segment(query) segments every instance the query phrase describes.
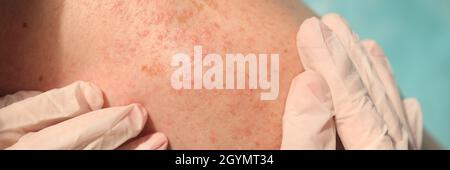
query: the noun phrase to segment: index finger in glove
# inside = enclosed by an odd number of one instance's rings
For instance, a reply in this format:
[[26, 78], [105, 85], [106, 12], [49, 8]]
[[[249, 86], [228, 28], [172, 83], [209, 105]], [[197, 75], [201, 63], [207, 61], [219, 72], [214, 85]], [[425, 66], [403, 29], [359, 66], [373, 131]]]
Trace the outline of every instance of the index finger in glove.
[[0, 109], [0, 149], [10, 145], [15, 142], [22, 136], [28, 132], [34, 132], [42, 129], [46, 127], [90, 111], [96, 110], [101, 108], [103, 104], [103, 94], [99, 88], [92, 84], [84, 82], [77, 82], [63, 88], [51, 90], [33, 97], [17, 102]]
[[147, 113], [141, 105], [137, 104], [131, 104], [131, 105], [120, 107], [116, 107], [93, 111], [49, 127], [35, 133], [30, 133], [24, 136], [15, 144], [7, 149], [50, 149], [61, 150], [84, 149], [108, 149], [106, 150], [116, 149], [128, 140], [137, 136], [143, 128], [147, 120]]

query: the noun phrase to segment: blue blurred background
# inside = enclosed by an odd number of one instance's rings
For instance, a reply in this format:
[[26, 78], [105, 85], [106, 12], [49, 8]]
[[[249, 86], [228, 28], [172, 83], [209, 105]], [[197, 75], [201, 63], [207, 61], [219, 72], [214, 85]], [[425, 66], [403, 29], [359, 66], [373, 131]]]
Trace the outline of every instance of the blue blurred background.
[[354, 30], [363, 38], [375, 39], [384, 49], [390, 60], [397, 81], [405, 97], [417, 97], [421, 103], [424, 116], [424, 126], [444, 149], [450, 149], [450, 0], [305, 0], [306, 3], [320, 15], [331, 12], [335, 12], [340, 14], [347, 19]]

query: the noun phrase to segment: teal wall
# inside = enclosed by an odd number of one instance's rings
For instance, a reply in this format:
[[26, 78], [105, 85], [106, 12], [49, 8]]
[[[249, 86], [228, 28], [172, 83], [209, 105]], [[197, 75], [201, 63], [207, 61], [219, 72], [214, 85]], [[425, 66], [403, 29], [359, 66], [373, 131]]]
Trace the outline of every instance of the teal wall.
[[331, 12], [337, 12], [346, 18], [355, 31], [359, 33], [361, 38], [369, 38], [374, 39], [379, 42], [384, 49], [389, 58], [399, 85], [405, 97], [417, 97], [421, 103], [424, 114], [424, 121], [425, 127], [446, 149], [450, 149], [450, 29], [450, 0], [305, 0], [317, 13], [322, 15]]

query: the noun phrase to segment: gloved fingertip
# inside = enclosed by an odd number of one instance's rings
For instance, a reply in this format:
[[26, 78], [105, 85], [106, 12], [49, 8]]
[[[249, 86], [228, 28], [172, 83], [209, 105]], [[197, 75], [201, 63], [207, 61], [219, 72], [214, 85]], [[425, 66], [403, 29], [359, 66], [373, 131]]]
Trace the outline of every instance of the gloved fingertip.
[[320, 66], [322, 57], [320, 57], [328, 54], [328, 41], [333, 40], [335, 37], [333, 32], [317, 18], [312, 18], [305, 20], [301, 26], [297, 35], [297, 47], [300, 59], [305, 69], [310, 69], [314, 70]]
[[306, 19], [302, 24], [297, 34], [297, 45], [299, 48], [312, 47], [319, 47], [324, 45], [324, 40], [322, 30], [321, 21], [315, 17], [311, 17], [313, 18]]
[[326, 24], [330, 23], [334, 23], [344, 26], [349, 27], [348, 21], [343, 18], [343, 17], [336, 13], [332, 13], [328, 14], [322, 17], [322, 22], [324, 22]]
[[385, 57], [383, 49], [379, 46], [377, 42], [373, 40], [364, 40], [362, 43], [367, 52], [368, 52], [372, 55], [369, 55], [378, 58], [385, 58]]
[[155, 141], [155, 145], [153, 145], [158, 147], [155, 147], [155, 150], [166, 150], [168, 145], [168, 138], [162, 133], [158, 132], [154, 134], [154, 136], [157, 135], [158, 139], [157, 137], [158, 141], [156, 143]]
[[134, 103], [129, 105], [129, 107], [131, 107], [131, 109], [128, 115], [132, 117], [132, 120], [136, 121], [135, 126], [136, 124], [139, 130], [139, 131], [144, 127], [148, 117], [148, 114], [144, 106], [138, 103]]
[[155, 133], [134, 139], [130, 141], [117, 149], [120, 150], [163, 150], [167, 149], [168, 144], [168, 140], [166, 136], [162, 133], [161, 132], [157, 132]]
[[135, 109], [139, 109], [137, 110], [142, 113], [147, 114], [147, 112], [145, 108], [142, 104], [138, 103], [133, 103], [129, 105], [132, 105], [130, 106], [137, 108]]
[[321, 21], [333, 31], [338, 35], [342, 42], [343, 41], [350, 41], [348, 42], [356, 41], [359, 39], [358, 35], [355, 34], [352, 30], [348, 22], [344, 18], [337, 14], [334, 13], [323, 16]]
[[92, 110], [102, 109], [104, 103], [103, 94], [100, 88], [97, 86], [91, 83], [80, 81], [78, 81], [74, 83], [74, 85], [79, 87], [80, 88], [88, 103], [91, 109]]
[[167, 149], [168, 144], [168, 140], [166, 136], [162, 133], [161, 132], [157, 132], [149, 136], [149, 138], [142, 144], [136, 149], [140, 150], [138, 149], [147, 150], [163, 150]]

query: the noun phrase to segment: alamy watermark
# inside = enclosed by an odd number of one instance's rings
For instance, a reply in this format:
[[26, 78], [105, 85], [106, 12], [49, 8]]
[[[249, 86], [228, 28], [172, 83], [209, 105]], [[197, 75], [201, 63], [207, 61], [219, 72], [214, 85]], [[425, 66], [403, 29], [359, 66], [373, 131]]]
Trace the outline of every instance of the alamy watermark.
[[[193, 60], [190, 55], [183, 53], [178, 53], [172, 56], [171, 66], [178, 67], [173, 73], [171, 77], [171, 84], [173, 88], [177, 90], [186, 89], [215, 89], [219, 90], [224, 89], [261, 89], [267, 91], [261, 92], [260, 100], [277, 100], [279, 93], [279, 54], [249, 54], [245, 55], [241, 54], [226, 54], [224, 62], [222, 58], [219, 54], [208, 54], [203, 58], [203, 53], [202, 46], [194, 46], [194, 53]], [[246, 65], [248, 65], [248, 79], [246, 82]], [[270, 67], [270, 80], [269, 80], [268, 70]], [[204, 67], [208, 68], [205, 72], [203, 71]], [[270, 66], [269, 68], [268, 61], [270, 58]], [[248, 87], [246, 84], [248, 81]]]

